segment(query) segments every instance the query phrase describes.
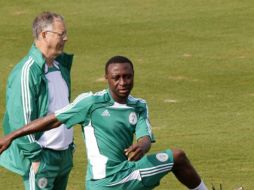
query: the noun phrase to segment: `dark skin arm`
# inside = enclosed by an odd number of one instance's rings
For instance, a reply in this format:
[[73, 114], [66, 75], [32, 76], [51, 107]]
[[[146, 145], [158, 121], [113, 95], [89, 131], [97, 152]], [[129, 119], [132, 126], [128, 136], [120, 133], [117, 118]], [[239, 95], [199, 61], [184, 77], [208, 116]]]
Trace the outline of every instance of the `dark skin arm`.
[[139, 160], [150, 150], [151, 146], [151, 140], [149, 136], [145, 136], [138, 139], [136, 144], [131, 145], [129, 148], [125, 149], [125, 154], [128, 158], [129, 161], [137, 161]]
[[38, 132], [46, 131], [60, 126], [62, 123], [58, 121], [54, 114], [52, 114], [45, 117], [37, 119], [28, 124], [21, 128], [17, 130], [16, 130], [9, 134], [1, 138], [0, 139], [0, 154], [5, 150], [8, 148], [12, 141], [19, 137]]

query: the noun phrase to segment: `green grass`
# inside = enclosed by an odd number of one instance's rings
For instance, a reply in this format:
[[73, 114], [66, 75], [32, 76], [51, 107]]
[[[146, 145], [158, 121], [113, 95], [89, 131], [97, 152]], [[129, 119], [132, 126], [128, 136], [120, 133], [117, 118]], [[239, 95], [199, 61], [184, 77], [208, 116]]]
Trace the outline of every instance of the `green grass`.
[[[96, 80], [103, 77], [104, 64], [109, 57], [119, 54], [126, 55], [135, 63], [135, 88], [132, 95], [145, 98], [149, 104], [151, 121], [157, 141], [152, 148], [152, 152], [172, 147], [176, 147], [184, 149], [207, 185], [211, 190], [213, 184], [218, 187], [220, 183], [225, 190], [232, 190], [241, 186], [246, 190], [254, 190], [254, 161], [253, 140], [254, 89], [253, 85], [254, 77], [254, 30], [253, 19], [254, 15], [253, 0], [206, 0], [179, 0], [115, 1], [111, 0], [105, 1], [76, 0], [72, 1], [49, 1], [42, 3], [38, 1], [20, 1], [14, 0], [8, 2], [1, 0], [0, 39], [1, 54], [0, 59], [0, 119], [3, 115], [5, 100], [5, 86], [8, 74], [13, 66], [26, 54], [32, 42], [31, 27], [32, 19], [40, 12], [44, 10], [54, 11], [64, 15], [67, 23], [69, 40], [65, 51], [76, 53], [72, 73], [72, 90], [73, 98], [84, 91], [96, 91], [104, 88], [106, 84]], [[75, 154], [75, 165], [70, 177], [68, 189], [84, 189], [84, 184], [86, 161], [85, 152], [80, 127], [75, 127], [75, 137], [78, 149]], [[23, 188], [21, 178], [0, 167], [1, 177], [0, 182], [0, 189], [10, 190]], [[159, 190], [178, 190], [185, 189], [171, 174], [162, 180]]]

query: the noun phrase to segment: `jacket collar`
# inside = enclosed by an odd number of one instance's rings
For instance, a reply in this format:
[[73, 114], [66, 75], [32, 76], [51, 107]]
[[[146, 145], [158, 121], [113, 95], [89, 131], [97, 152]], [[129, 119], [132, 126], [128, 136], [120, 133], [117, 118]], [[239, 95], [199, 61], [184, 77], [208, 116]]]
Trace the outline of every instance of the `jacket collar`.
[[[60, 63], [54, 60], [53, 63], [53, 67], [54, 67], [58, 70], [60, 70], [59, 64]], [[49, 68], [47, 64], [45, 64], [44, 68], [44, 72], [47, 73], [48, 73]]]
[[36, 64], [42, 69], [44, 66], [46, 62], [46, 61], [41, 52], [35, 45], [33, 42], [31, 49], [30, 47], [29, 55], [32, 56], [35, 61]]
[[[44, 71], [43, 69], [44, 69], [46, 62], [46, 61], [41, 51], [36, 47], [34, 43], [33, 43], [29, 51], [29, 55], [33, 58], [36, 64]], [[62, 54], [58, 56], [55, 58], [55, 62], [58, 68], [62, 67], [60, 66], [66, 67], [70, 72], [71, 68], [73, 59], [73, 54], [69, 54], [63, 53]]]

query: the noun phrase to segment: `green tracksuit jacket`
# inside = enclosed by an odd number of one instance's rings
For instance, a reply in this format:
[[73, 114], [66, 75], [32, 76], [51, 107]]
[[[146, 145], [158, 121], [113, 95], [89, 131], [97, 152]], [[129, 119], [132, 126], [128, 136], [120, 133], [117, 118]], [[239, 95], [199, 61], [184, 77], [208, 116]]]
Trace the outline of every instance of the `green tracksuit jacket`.
[[[48, 93], [47, 80], [44, 73], [45, 61], [39, 49], [33, 44], [29, 52], [14, 68], [10, 74], [8, 79], [6, 93], [6, 109], [3, 121], [3, 126], [4, 134], [7, 134], [23, 126], [33, 120], [46, 115], [48, 110], [48, 104], [49, 100]], [[12, 171], [21, 175], [25, 175], [29, 171], [31, 162], [32, 161], [40, 160], [41, 147], [36, 142], [42, 134], [38, 133], [33, 135], [29, 135], [16, 139], [12, 144], [9, 149], [4, 152], [0, 157], [0, 165]], [[73, 55], [68, 55], [64, 53], [55, 58], [60, 63], [59, 67], [62, 75], [68, 86], [70, 95], [70, 73], [73, 57]]]

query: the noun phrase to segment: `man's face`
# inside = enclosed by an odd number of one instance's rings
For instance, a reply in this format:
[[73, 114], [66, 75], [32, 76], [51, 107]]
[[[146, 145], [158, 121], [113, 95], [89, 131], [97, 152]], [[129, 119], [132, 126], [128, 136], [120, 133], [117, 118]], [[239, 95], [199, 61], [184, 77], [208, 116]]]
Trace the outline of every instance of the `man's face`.
[[65, 43], [67, 40], [67, 35], [65, 25], [63, 21], [59, 20], [56, 19], [52, 24], [52, 30], [47, 30], [45, 31], [47, 36], [47, 47], [48, 49], [54, 57], [55, 56], [59, 55], [63, 52]]
[[111, 95], [116, 102], [121, 103], [126, 103], [126, 101], [133, 87], [134, 72], [130, 64], [131, 63], [114, 63], [109, 65], [105, 77], [107, 79]]

